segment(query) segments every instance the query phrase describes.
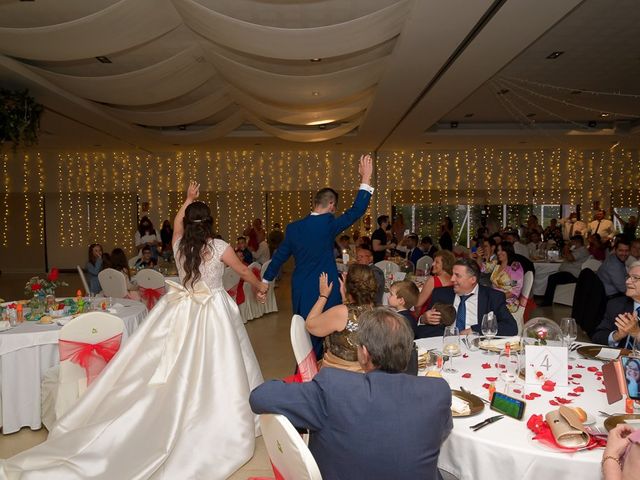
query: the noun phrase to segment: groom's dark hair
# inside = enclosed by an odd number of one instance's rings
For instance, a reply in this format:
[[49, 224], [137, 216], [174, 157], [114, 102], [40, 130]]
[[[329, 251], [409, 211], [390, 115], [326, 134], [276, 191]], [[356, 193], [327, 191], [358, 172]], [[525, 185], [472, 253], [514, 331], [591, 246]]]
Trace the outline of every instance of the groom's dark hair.
[[333, 201], [334, 204], [337, 208], [338, 200], [339, 196], [337, 192], [331, 188], [323, 188], [316, 193], [314, 197], [314, 207], [319, 206], [324, 208], [328, 207], [329, 203]]

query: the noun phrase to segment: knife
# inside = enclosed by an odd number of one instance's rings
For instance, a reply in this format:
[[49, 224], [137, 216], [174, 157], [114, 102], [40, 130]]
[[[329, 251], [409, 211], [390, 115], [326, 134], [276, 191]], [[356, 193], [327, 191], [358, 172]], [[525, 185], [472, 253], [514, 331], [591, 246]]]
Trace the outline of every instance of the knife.
[[475, 425], [469, 427], [473, 430], [476, 431], [484, 427], [501, 419], [504, 418], [504, 415], [498, 415], [489, 418]]

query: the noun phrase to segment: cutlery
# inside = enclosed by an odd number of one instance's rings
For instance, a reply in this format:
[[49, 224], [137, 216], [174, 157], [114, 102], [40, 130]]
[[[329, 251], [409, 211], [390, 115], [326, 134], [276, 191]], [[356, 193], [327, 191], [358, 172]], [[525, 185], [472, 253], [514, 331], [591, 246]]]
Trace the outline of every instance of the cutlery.
[[475, 425], [469, 427], [474, 431], [477, 431], [482, 428], [503, 418], [504, 418], [504, 415], [500, 415], [496, 416], [490, 417], [489, 418]]
[[571, 345], [570, 349], [568, 350], [571, 351], [576, 351], [579, 347], [580, 349], [581, 344], [576, 343], [576, 344]]
[[627, 415], [624, 413], [613, 413], [613, 414], [602, 411], [598, 411], [598, 413], [606, 417], [609, 417], [623, 415]]
[[460, 389], [463, 392], [468, 394], [473, 395], [480, 399], [483, 403], [487, 404], [491, 403], [490, 402], [483, 398], [479, 396], [473, 394], [473, 393], [461, 386]]

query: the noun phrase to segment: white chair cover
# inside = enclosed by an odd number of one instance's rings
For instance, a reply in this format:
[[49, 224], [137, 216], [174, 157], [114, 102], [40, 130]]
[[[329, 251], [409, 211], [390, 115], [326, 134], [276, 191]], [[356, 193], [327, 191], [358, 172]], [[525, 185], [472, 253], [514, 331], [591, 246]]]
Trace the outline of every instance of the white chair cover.
[[[267, 293], [266, 303], [264, 305], [265, 314], [266, 313], [278, 312], [278, 308], [275, 294], [275, 290], [272, 284]], [[262, 267], [261, 272], [261, 277], [263, 278], [266, 271], [272, 260], [268, 260]]]
[[234, 287], [239, 283], [240, 277], [233, 269], [227, 267], [224, 272], [222, 280], [224, 288], [228, 291]]
[[400, 267], [395, 263], [390, 261], [384, 260], [381, 261], [376, 263], [375, 266], [376, 266], [386, 273], [391, 273], [398, 272], [400, 271]]
[[533, 286], [534, 276], [533, 272], [530, 271], [525, 273], [523, 280], [523, 286], [520, 297], [518, 310], [512, 314], [517, 323], [518, 329], [518, 335], [522, 334], [524, 323], [524, 315], [531, 293]]
[[[240, 313], [245, 323], [250, 320], [263, 316], [265, 312], [265, 308], [264, 305], [258, 302], [256, 295], [251, 284], [247, 282], [243, 282], [244, 302], [239, 305]], [[261, 266], [258, 262], [254, 262], [247, 267], [252, 271], [256, 271], [260, 272]]]
[[135, 276], [136, 282], [140, 287], [156, 289], [165, 287], [165, 279], [163, 275], [157, 271], [152, 269], [147, 268], [139, 271]]
[[[571, 284], [557, 285], [554, 295], [553, 303], [556, 303], [569, 306], [573, 306], [573, 301], [576, 287], [576, 283]], [[602, 262], [593, 258], [589, 258], [582, 265], [581, 269], [589, 268], [595, 272], [597, 271]]]
[[98, 277], [103, 293], [107, 297], [124, 298], [128, 295], [127, 282], [125, 276], [123, 273], [111, 268], [108, 268], [99, 272]]
[[[46, 371], [43, 378], [41, 387], [42, 397], [41, 401], [42, 415], [42, 421], [46, 428], [50, 430], [57, 419], [64, 415], [83, 394], [87, 387], [86, 372], [81, 366], [68, 360], [64, 360], [58, 365]], [[114, 315], [102, 312], [89, 312], [73, 319], [60, 330], [60, 340], [73, 341], [96, 344], [124, 332], [124, 323], [122, 319]]]
[[292, 347], [296, 361], [298, 365], [298, 369], [303, 381], [310, 381], [318, 371], [317, 362], [309, 334], [306, 329], [304, 319], [299, 315], [293, 315], [291, 325], [290, 332]]
[[263, 437], [269, 457], [274, 467], [285, 480], [321, 480], [321, 474], [313, 456], [299, 434], [286, 417], [275, 414], [264, 414], [259, 416]]
[[84, 273], [83, 269], [78, 264], [77, 266], [77, 270], [79, 274], [83, 287], [87, 296], [90, 292], [90, 289], [85, 276]]
[[425, 275], [429, 273], [431, 269], [431, 267], [433, 263], [433, 258], [427, 255], [425, 255], [419, 259], [416, 263], [416, 271], [420, 270], [424, 271]]

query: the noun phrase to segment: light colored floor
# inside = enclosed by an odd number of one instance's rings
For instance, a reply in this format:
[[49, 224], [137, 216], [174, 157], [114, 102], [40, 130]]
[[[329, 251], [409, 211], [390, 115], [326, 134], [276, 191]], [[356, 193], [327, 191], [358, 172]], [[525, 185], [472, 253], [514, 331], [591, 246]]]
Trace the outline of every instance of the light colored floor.
[[[280, 378], [292, 374], [295, 362], [290, 344], [289, 330], [291, 315], [291, 309], [289, 276], [286, 272], [276, 291], [277, 300], [280, 311], [249, 322], [246, 326], [265, 379]], [[46, 439], [47, 433], [46, 429], [35, 431], [25, 428], [18, 432], [10, 435], [0, 435], [0, 458], [7, 458], [42, 442]], [[273, 477], [263, 440], [259, 438], [256, 443], [256, 451], [254, 457], [230, 478], [234, 480], [244, 480], [253, 476]], [[0, 298], [11, 299], [24, 298], [24, 285], [31, 275], [16, 275], [2, 274], [0, 278]], [[539, 308], [534, 311], [532, 316], [544, 316], [558, 320], [562, 317], [570, 315], [571, 307], [557, 306]], [[76, 274], [62, 274], [61, 279], [69, 283], [69, 287], [61, 287], [56, 293], [60, 296], [72, 296], [80, 286], [80, 280]], [[579, 339], [586, 339], [585, 335], [581, 333]]]

